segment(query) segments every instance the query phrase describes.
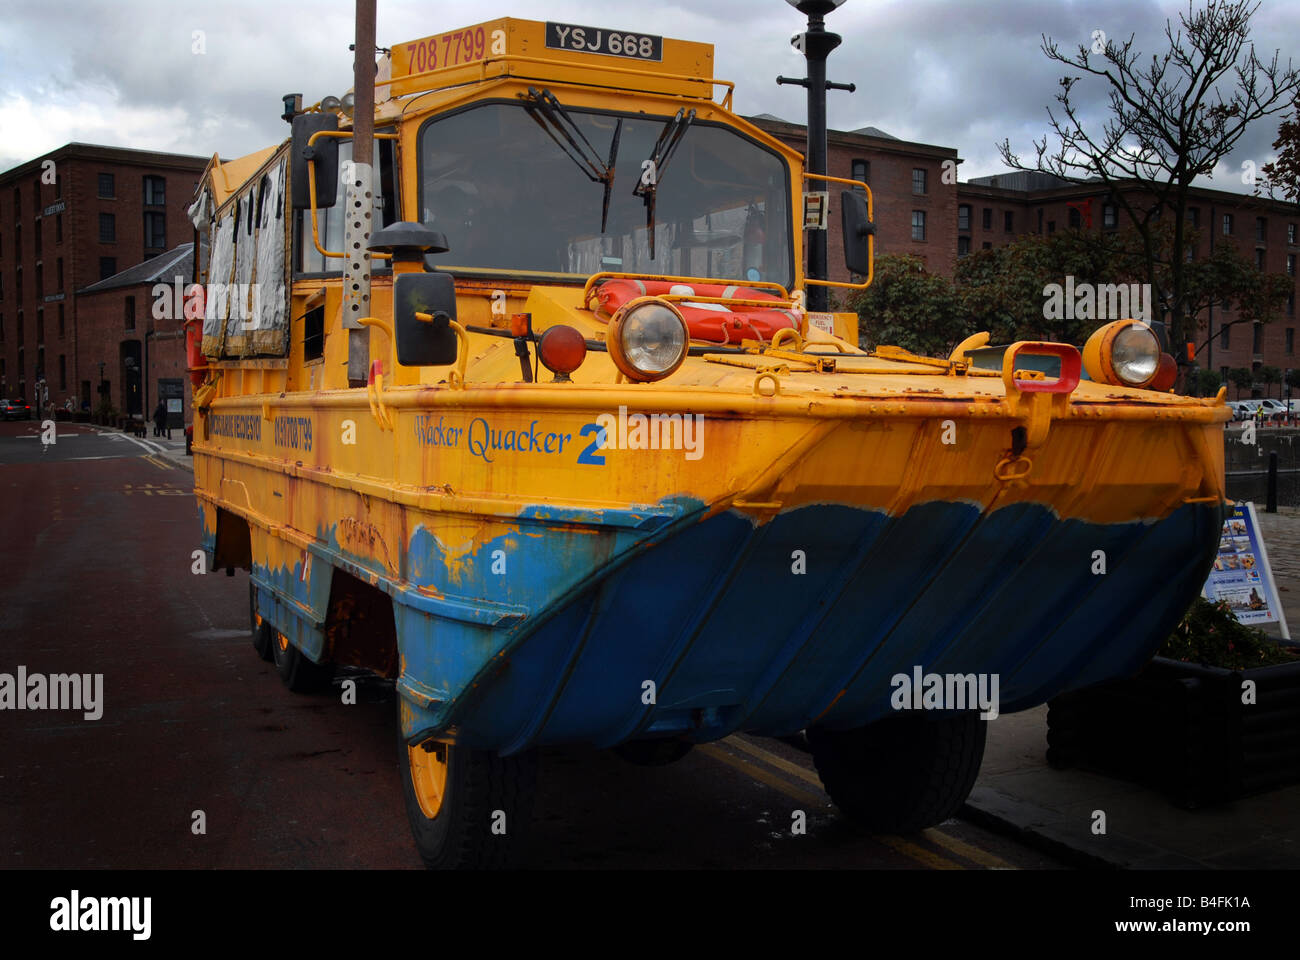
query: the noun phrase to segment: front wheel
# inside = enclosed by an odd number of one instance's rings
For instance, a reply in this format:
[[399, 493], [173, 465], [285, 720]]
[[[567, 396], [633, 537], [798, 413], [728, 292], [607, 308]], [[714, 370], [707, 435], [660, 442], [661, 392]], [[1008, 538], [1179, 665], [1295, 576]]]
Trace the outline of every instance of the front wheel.
[[948, 715], [925, 713], [896, 715], [858, 729], [842, 731], [808, 729], [807, 733], [817, 770], [828, 795], [846, 816], [872, 832], [898, 834], [915, 832], [935, 825], [953, 816], [968, 797], [978, 775], [986, 739], [986, 724], [975, 711]]
[[408, 745], [399, 730], [399, 772], [407, 814], [419, 854], [429, 869], [488, 869], [510, 867], [516, 860], [529, 828], [535, 794], [537, 763], [534, 750], [504, 758], [495, 753], [431, 741], [415, 746]]

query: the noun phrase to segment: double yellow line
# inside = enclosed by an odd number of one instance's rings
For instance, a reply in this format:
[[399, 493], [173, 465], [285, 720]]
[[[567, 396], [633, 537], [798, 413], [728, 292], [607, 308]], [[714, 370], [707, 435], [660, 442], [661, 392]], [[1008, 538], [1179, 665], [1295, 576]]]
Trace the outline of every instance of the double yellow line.
[[143, 459], [163, 470], [169, 470], [174, 469], [173, 465], [163, 459], [157, 455], [151, 454], [144, 454]]
[[[778, 791], [812, 810], [824, 810], [829, 801], [822, 790], [820, 780], [814, 772], [762, 748], [737, 735], [722, 741], [728, 746], [749, 755], [766, 766], [761, 766], [714, 744], [703, 744], [696, 749], [702, 754], [729, 766]], [[986, 869], [1018, 869], [996, 856], [937, 829], [931, 828], [920, 832], [922, 838]], [[966, 868], [955, 861], [901, 837], [880, 835], [873, 838], [878, 842], [930, 869], [960, 870]], [[816, 793], [795, 785], [770, 771], [767, 766], [810, 785], [816, 789]]]

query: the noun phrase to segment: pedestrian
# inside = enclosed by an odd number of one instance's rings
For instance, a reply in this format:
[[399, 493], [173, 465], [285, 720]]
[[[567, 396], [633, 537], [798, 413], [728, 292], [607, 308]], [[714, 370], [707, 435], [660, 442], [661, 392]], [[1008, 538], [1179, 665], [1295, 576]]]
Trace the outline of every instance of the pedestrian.
[[164, 431], [168, 439], [170, 439], [170, 430], [167, 424], [168, 415], [165, 402], [160, 398], [158, 405], [154, 411], [153, 418], [155, 426], [154, 435], [156, 437], [164, 436]]

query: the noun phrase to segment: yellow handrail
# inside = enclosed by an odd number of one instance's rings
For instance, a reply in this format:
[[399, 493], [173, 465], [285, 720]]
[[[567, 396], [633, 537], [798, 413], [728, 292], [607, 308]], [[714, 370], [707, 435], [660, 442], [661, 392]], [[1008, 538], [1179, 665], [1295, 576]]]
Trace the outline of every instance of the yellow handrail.
[[[865, 281], [860, 284], [805, 278], [805, 283], [813, 285], [863, 290], [870, 286], [874, 276], [874, 234], [868, 234], [868, 272]], [[818, 180], [861, 187], [866, 193], [869, 220], [874, 223], [873, 197], [869, 185], [862, 181], [804, 172], [803, 178], [807, 180]]]

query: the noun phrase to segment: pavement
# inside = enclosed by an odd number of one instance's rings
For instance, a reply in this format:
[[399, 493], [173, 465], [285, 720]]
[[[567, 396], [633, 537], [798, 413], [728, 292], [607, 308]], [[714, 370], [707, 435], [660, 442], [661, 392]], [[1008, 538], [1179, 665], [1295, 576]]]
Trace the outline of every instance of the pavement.
[[[1057, 770], [1047, 765], [1047, 705], [1016, 714], [999, 716], [989, 723], [987, 743], [980, 776], [960, 816], [980, 826], [1011, 836], [1067, 863], [1085, 867], [1143, 869], [1300, 869], [1300, 784], [1228, 803], [1192, 810], [1178, 808], [1156, 789], [1076, 768]], [[1282, 507], [1277, 514], [1266, 514], [1261, 503], [1256, 509], [1288, 623], [1300, 630], [1300, 509]], [[153, 440], [165, 448], [160, 455], [185, 470], [192, 470], [192, 458], [185, 455], [183, 433], [172, 431], [179, 441]], [[1097, 832], [1098, 812], [1105, 815], [1105, 833]]]

